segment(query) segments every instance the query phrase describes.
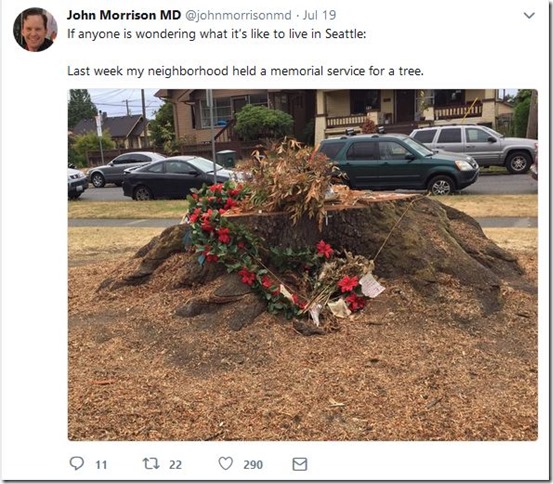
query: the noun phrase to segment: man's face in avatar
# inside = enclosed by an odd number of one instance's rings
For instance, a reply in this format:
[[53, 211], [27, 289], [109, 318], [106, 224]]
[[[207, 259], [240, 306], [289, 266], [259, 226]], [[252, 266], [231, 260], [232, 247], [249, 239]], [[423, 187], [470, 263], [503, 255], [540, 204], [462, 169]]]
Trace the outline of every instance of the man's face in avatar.
[[47, 32], [43, 17], [40, 15], [28, 15], [23, 22], [23, 35], [28, 50], [33, 51], [37, 51], [44, 42]]

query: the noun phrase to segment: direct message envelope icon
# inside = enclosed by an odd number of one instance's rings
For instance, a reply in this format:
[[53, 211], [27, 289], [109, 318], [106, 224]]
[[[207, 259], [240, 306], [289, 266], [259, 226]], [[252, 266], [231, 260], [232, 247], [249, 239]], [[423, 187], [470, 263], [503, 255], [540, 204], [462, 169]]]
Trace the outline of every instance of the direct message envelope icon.
[[292, 461], [292, 465], [293, 471], [307, 471], [307, 469], [308, 459], [304, 457], [294, 457]]

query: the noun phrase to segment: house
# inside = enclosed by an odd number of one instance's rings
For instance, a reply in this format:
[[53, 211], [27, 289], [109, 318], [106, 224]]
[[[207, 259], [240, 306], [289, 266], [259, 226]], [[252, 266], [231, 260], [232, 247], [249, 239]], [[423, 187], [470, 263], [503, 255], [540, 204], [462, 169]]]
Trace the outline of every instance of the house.
[[[245, 104], [257, 104], [288, 112], [294, 119], [294, 137], [307, 141], [306, 132], [314, 129], [314, 134], [308, 142], [317, 143], [328, 137], [344, 133], [349, 128], [359, 132], [367, 119], [371, 119], [376, 125], [387, 127], [390, 131], [409, 133], [419, 125], [467, 122], [486, 125], [502, 131], [507, 131], [512, 119], [513, 106], [501, 99], [500, 90], [485, 89], [453, 90], [354, 90], [334, 89], [312, 90], [288, 90], [267, 89], [263, 90], [213, 90], [214, 137], [217, 142], [238, 141], [232, 129], [236, 114]], [[212, 136], [210, 116], [206, 90], [158, 90], [155, 95], [174, 105], [175, 132], [178, 138], [189, 144], [209, 143]]]
[[408, 134], [416, 127], [434, 124], [445, 124], [467, 122], [486, 125], [505, 132], [512, 121], [513, 106], [501, 98], [501, 90], [488, 89], [412, 90], [348, 90], [328, 89], [317, 90], [316, 98], [315, 143], [328, 137], [344, 133], [348, 128], [358, 132], [367, 118], [391, 132], [402, 132]]
[[[236, 141], [237, 138], [232, 129], [235, 121], [235, 117], [241, 108], [247, 104], [262, 105], [289, 113], [294, 118], [294, 136], [302, 140], [307, 124], [314, 119], [315, 111], [315, 90], [280, 90], [262, 89], [250, 90], [212, 90], [213, 100], [213, 115], [216, 141], [223, 142]], [[173, 105], [174, 123], [177, 138], [189, 144], [198, 144], [210, 142], [212, 135], [211, 126], [211, 111], [207, 101], [207, 90], [175, 90], [161, 89], [154, 95]]]
[[[143, 115], [134, 115], [110, 117], [105, 112], [101, 114], [102, 118], [102, 129], [109, 131], [110, 135], [116, 144], [117, 148], [130, 149], [140, 149], [148, 146], [146, 141], [147, 131], [147, 120], [145, 124]], [[96, 119], [87, 119], [79, 122], [71, 132], [76, 135], [97, 131], [96, 123]]]

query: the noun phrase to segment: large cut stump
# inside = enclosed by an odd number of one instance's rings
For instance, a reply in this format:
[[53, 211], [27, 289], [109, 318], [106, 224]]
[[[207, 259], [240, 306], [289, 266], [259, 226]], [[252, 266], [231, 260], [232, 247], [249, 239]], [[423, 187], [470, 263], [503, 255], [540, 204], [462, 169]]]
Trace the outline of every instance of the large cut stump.
[[[264, 240], [268, 246], [293, 247], [313, 247], [322, 239], [338, 251], [348, 251], [375, 261], [375, 275], [389, 285], [396, 279], [406, 280], [427, 304], [440, 304], [446, 301], [462, 313], [464, 307], [470, 307], [483, 317], [502, 308], [502, 286], [506, 284], [525, 290], [532, 290], [521, 276], [523, 272], [514, 257], [487, 238], [477, 222], [466, 214], [427, 197], [392, 194], [372, 200], [366, 200], [353, 206], [335, 205], [328, 206], [328, 216], [320, 229], [314, 220], [304, 218], [294, 226], [286, 213], [253, 213], [229, 215], [234, 223], [242, 224]], [[229, 281], [224, 268], [216, 263], [199, 264], [195, 255], [185, 251], [183, 240], [189, 228], [185, 223], [168, 228], [144, 247], [113, 277], [103, 282], [98, 291], [114, 291], [121, 287], [147, 283], [154, 275], [165, 274], [165, 290], [187, 287], [213, 286], [215, 292], [237, 281]], [[235, 304], [243, 304], [242, 298], [247, 298], [250, 307], [252, 294], [243, 293], [225, 302], [215, 295], [193, 302], [189, 301], [175, 311], [184, 317], [191, 317]], [[258, 315], [262, 307], [256, 306], [252, 312], [252, 318]], [[242, 327], [247, 321], [235, 325]]]

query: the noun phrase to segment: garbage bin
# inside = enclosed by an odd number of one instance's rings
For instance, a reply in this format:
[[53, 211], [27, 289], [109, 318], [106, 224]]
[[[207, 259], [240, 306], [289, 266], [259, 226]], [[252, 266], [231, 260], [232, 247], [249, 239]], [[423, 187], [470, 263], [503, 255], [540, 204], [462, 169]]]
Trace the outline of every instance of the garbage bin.
[[237, 152], [233, 150], [223, 150], [216, 153], [216, 162], [226, 168], [231, 168], [235, 166], [237, 156]]

